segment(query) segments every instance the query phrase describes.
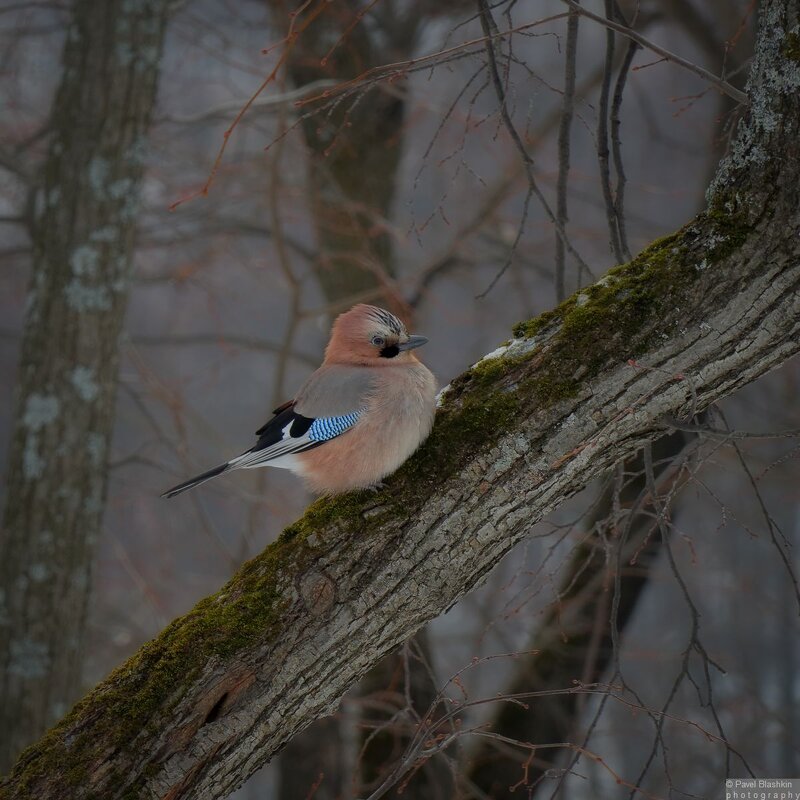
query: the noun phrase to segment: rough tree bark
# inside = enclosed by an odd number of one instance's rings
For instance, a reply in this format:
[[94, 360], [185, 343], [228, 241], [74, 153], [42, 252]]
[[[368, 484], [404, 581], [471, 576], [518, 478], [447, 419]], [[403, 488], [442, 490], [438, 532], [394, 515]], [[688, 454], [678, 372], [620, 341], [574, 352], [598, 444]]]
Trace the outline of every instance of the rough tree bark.
[[168, 2], [164, 0], [109, 1], [75, 0], [63, 57], [63, 76], [52, 111], [52, 139], [37, 196], [37, 213], [31, 229], [34, 263], [20, 359], [15, 426], [9, 462], [7, 503], [3, 521], [0, 577], [0, 768], [8, 769], [20, 750], [62, 715], [80, 693], [81, 645], [88, 596], [93, 543], [99, 531], [105, 499], [107, 456], [113, 416], [118, 357], [117, 343], [126, 303], [145, 133], [153, 106]]
[[243, 567], [220, 592], [202, 601], [106, 679], [37, 744], [26, 750], [0, 788], [2, 798], [171, 798], [222, 798], [314, 719], [333, 710], [345, 690], [395, 646], [474, 587], [544, 514], [665, 429], [665, 417], [687, 417], [784, 362], [800, 349], [800, 0], [769, 0], [764, 4], [749, 88], [750, 108], [709, 195], [709, 208], [676, 233], [661, 240], [548, 314], [516, 327], [512, 346], [459, 377], [446, 392], [431, 439], [379, 495], [354, 494], [315, 504], [266, 551]]

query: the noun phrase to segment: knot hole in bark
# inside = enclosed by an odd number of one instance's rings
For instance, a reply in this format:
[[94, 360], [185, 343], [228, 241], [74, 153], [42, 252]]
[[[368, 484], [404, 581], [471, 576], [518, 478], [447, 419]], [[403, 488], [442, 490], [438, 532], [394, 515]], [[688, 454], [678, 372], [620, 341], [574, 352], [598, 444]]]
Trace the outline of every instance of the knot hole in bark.
[[230, 693], [224, 692], [210, 709], [206, 715], [202, 725], [205, 725], [215, 721], [220, 715], [222, 709]]

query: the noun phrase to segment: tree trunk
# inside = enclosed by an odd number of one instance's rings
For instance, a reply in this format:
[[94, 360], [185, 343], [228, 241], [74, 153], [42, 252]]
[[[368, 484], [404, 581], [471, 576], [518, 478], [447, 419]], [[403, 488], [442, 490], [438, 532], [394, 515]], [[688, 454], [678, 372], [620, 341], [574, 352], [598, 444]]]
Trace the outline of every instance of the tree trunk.
[[86, 697], [59, 725], [23, 754], [0, 790], [1, 798], [206, 798], [223, 797], [314, 719], [334, 710], [343, 693], [382, 657], [471, 589], [547, 512], [666, 429], [670, 417], [686, 418], [784, 362], [800, 350], [800, 44], [797, 31], [799, 0], [765, 2], [749, 88], [750, 108], [730, 155], [716, 178], [708, 210], [544, 316], [516, 326], [514, 344], [455, 380], [445, 395], [430, 439], [380, 494], [354, 493], [315, 504], [268, 549], [244, 566], [222, 590], [176, 621]]
[[[386, 224], [391, 208], [404, 135], [405, 99], [396, 87], [369, 88], [364, 95], [337, 104], [328, 112], [303, 118], [302, 126], [309, 153], [309, 195], [320, 253], [313, 267], [325, 295], [340, 310], [358, 301], [381, 302], [396, 311], [401, 304], [388, 283], [392, 273], [392, 244]], [[347, 82], [393, 57], [410, 58], [419, 18], [413, 11], [397, 12], [393, 2], [381, 4], [374, 9], [376, 32], [352, 23], [362, 11], [358, 3], [329, 3], [322, 15], [296, 40], [287, 66], [293, 80], [298, 87], [327, 77]]]
[[75, 0], [63, 57], [63, 76], [52, 111], [52, 139], [37, 200], [38, 211], [31, 233], [34, 249], [33, 273], [21, 352], [15, 428], [11, 447], [0, 565], [0, 731], [0, 768], [7, 769], [20, 749], [61, 716], [80, 693], [81, 654], [93, 545], [100, 529], [105, 499], [108, 448], [112, 427], [118, 359], [118, 340], [126, 303], [145, 134], [154, 101], [167, 8], [166, 0], [111, 1]]

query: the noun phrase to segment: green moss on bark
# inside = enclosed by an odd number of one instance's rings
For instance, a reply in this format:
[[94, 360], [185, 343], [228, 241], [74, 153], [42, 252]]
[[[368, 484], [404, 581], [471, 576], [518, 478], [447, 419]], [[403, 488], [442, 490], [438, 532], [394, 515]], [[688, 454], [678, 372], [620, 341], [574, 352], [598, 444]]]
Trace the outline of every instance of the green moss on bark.
[[792, 32], [786, 35], [782, 49], [782, 54], [788, 59], [800, 63], [800, 33]]
[[161, 717], [180, 700], [182, 694], [213, 657], [223, 659], [262, 639], [274, 628], [285, 606], [284, 595], [280, 588], [285, 578], [301, 567], [306, 548], [303, 542], [287, 544], [279, 541], [267, 548], [260, 556], [245, 564], [231, 581], [215, 594], [203, 600], [188, 614], [170, 624], [157, 638], [143, 646], [133, 657], [75, 706], [71, 712], [41, 740], [23, 753], [15, 768], [18, 790], [34, 790], [38, 778], [60, 771], [66, 787], [78, 787], [87, 783], [90, 765], [96, 755], [98, 741], [111, 750], [129, 745], [152, 721], [157, 712]]
[[674, 309], [685, 302], [697, 280], [708, 270], [742, 246], [751, 228], [737, 216], [717, 207], [708, 211], [676, 233], [656, 241], [629, 263], [613, 268], [597, 283], [578, 292], [552, 311], [516, 326], [514, 332], [517, 337], [532, 337], [545, 331], [558, 328], [547, 355], [533, 377], [531, 387], [540, 405], [546, 407], [576, 394], [585, 383], [612, 362], [622, 363], [648, 350], [658, 338], [669, 334], [678, 322]]

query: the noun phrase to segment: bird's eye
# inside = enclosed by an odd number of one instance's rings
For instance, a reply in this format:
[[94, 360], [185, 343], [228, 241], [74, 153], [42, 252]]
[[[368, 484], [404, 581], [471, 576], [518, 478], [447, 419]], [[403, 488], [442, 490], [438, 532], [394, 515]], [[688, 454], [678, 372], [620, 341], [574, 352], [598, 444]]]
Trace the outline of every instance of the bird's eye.
[[372, 337], [371, 342], [374, 346], [381, 347], [385, 346], [385, 339], [382, 337], [377, 335]]

